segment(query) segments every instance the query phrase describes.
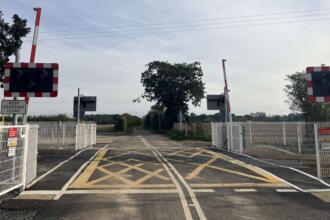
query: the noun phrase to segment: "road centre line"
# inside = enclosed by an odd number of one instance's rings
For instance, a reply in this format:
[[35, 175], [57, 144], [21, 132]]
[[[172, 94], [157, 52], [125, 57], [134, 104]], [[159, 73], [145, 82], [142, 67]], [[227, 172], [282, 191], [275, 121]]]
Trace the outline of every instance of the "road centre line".
[[109, 145], [107, 144], [102, 148], [101, 148], [87, 161], [79, 168], [69, 180], [62, 188], [60, 192], [54, 197], [54, 200], [58, 200], [60, 198], [70, 185], [76, 178], [87, 165], [96, 157], [101, 150], [106, 149], [106, 147]]
[[51, 169], [34, 180], [26, 187], [27, 189], [31, 187], [38, 182], [56, 170], [64, 164], [68, 162], [76, 157], [83, 152], [91, 148], [95, 147], [96, 146], [91, 146], [89, 147], [79, 151], [75, 154], [69, 158], [61, 162], [57, 165]]
[[151, 148], [150, 148], [149, 144], [144, 138], [140, 137], [141, 140], [144, 145], [153, 153], [156, 158], [161, 164], [164, 168], [170, 177], [176, 187], [177, 188], [180, 200], [183, 207], [184, 213], [187, 220], [193, 220], [191, 212], [188, 206], [188, 203], [185, 197], [183, 190], [180, 185], [177, 181], [173, 174], [170, 170], [168, 166], [162, 161], [157, 153]]
[[[158, 150], [150, 144], [143, 138], [141, 138], [141, 140], [155, 155], [160, 162], [163, 160], [165, 162], [162, 162], [165, 169], [166, 166], [168, 171], [172, 175], [176, 183], [178, 184], [177, 180], [175, 178], [171, 172], [168, 168], [169, 166], [175, 174], [179, 179], [181, 182], [185, 187], [189, 194], [194, 205], [198, 215], [200, 219], [206, 219], [205, 215], [192, 189], [191, 188], [181, 175], [171, 163], [165, 158], [163, 156]], [[181, 190], [182, 190], [181, 186], [179, 185], [178, 185]], [[158, 157], [156, 156], [157, 154], [158, 156]]]

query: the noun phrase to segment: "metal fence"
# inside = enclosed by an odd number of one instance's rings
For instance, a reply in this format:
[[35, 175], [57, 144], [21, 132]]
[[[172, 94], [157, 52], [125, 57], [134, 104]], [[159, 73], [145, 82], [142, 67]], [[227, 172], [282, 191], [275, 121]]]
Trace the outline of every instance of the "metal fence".
[[[211, 123], [212, 131], [212, 145], [220, 147], [227, 147], [228, 150], [240, 153], [253, 147], [253, 149], [260, 149], [257, 147], [266, 147], [275, 148], [283, 152], [294, 153], [307, 153], [316, 155], [317, 173], [319, 177], [330, 177], [330, 122], [320, 122], [316, 123], [312, 122], [235, 122], [231, 124], [232, 128], [230, 130], [230, 124], [224, 123]], [[320, 139], [319, 128], [325, 128], [329, 129], [329, 134], [323, 141]], [[228, 132], [232, 131], [232, 136]]]
[[96, 144], [96, 124], [92, 123], [84, 124], [77, 124], [73, 122], [38, 122], [39, 127], [38, 152], [55, 151], [74, 151]]
[[[253, 146], [260, 146], [264, 145], [280, 147], [287, 150], [297, 153], [300, 153], [304, 152], [311, 153], [315, 152], [313, 125], [313, 122], [232, 122], [232, 128], [233, 135], [226, 135], [231, 129], [227, 129], [227, 123], [211, 123], [212, 131], [212, 144], [215, 146], [229, 146], [228, 149], [233, 149], [234, 151], [241, 152], [246, 148]], [[227, 138], [229, 142], [227, 145]]]
[[[25, 186], [31, 182], [36, 176], [37, 156], [37, 145], [38, 127], [35, 125], [26, 125], [22, 126], [0, 126], [0, 196], [5, 194], [10, 191], [21, 187], [25, 188]], [[8, 140], [8, 134], [10, 128], [17, 128], [17, 145], [9, 149]]]

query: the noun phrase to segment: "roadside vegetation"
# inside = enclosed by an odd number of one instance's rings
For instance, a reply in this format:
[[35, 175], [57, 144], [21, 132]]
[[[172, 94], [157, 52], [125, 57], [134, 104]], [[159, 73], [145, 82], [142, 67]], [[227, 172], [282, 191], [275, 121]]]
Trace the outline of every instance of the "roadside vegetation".
[[186, 139], [194, 140], [198, 140], [202, 141], [211, 142], [212, 141], [211, 136], [211, 134], [204, 130], [202, 126], [200, 125], [201, 126], [196, 126], [196, 129], [190, 130], [185, 133], [185, 131], [180, 131], [175, 129], [167, 131], [166, 133], [171, 139], [178, 140], [188, 140]]

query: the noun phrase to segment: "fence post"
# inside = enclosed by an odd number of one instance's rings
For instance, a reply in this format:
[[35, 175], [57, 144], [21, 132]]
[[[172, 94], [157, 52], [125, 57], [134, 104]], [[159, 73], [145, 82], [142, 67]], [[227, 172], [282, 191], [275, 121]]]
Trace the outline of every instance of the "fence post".
[[252, 144], [252, 123], [253, 122], [249, 121], [249, 140], [251, 146]]
[[300, 126], [300, 122], [297, 122], [297, 137], [298, 149], [298, 153], [301, 154], [301, 135]]
[[283, 144], [285, 147], [287, 143], [286, 136], [286, 131], [285, 122], [282, 123], [283, 137]]
[[62, 139], [63, 144], [62, 142], [64, 148], [65, 142], [65, 125], [66, 124], [62, 123], [62, 130], [63, 134], [62, 132], [62, 137], [63, 141]]
[[242, 153], [243, 151], [243, 137], [242, 126], [240, 123], [238, 127], [239, 129], [239, 153]]
[[[27, 165], [27, 161], [28, 149], [28, 145], [29, 129], [29, 125], [25, 125], [25, 129], [24, 142], [24, 149], [23, 153], [24, 151], [23, 162], [23, 173], [22, 180], [23, 190], [25, 189], [26, 185], [26, 181]], [[24, 129], [23, 127], [22, 129]]]
[[321, 178], [321, 173], [320, 160], [319, 143], [318, 130], [318, 126], [315, 122], [314, 124], [314, 133], [315, 143], [316, 157], [317, 173], [317, 177], [320, 178]]

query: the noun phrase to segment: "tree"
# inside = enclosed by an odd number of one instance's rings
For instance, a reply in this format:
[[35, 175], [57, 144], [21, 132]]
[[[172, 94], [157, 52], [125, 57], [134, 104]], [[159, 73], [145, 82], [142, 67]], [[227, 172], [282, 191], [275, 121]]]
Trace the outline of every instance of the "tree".
[[201, 101], [205, 94], [204, 90], [205, 88], [202, 79], [203, 73], [199, 62], [195, 62], [190, 64], [185, 63], [179, 64], [171, 64], [167, 62], [155, 61], [147, 64], [148, 69], [141, 74], [141, 82], [145, 89], [144, 93], [142, 94], [142, 98], [144, 98], [151, 102], [155, 102], [155, 106], [164, 110], [165, 115], [164, 122], [165, 128], [172, 128], [175, 121], [177, 121], [177, 116], [181, 109], [184, 115], [188, 112], [188, 105], [190, 101], [195, 106], [199, 106]]
[[3, 14], [0, 10], [0, 81], [3, 81], [4, 73], [4, 65], [9, 61], [9, 57], [14, 54], [16, 50], [20, 48], [22, 44], [22, 38], [26, 36], [30, 31], [31, 30], [27, 25], [27, 20], [25, 19], [20, 18], [18, 15], [14, 14], [12, 18], [13, 23], [11, 25], [3, 20]]
[[308, 101], [306, 76], [306, 72], [302, 71], [303, 72], [297, 72], [286, 76], [286, 79], [288, 82], [287, 86], [286, 84], [284, 90], [286, 92], [288, 100], [286, 102], [290, 105], [290, 109], [296, 112], [302, 113], [306, 121], [328, 121], [330, 118], [330, 108], [329, 104], [325, 103], [312, 103]]

